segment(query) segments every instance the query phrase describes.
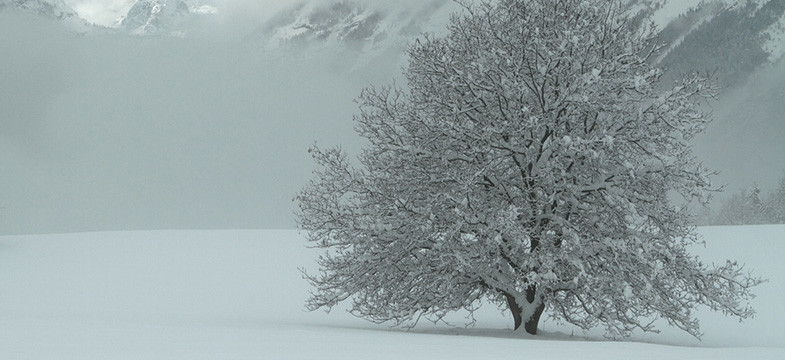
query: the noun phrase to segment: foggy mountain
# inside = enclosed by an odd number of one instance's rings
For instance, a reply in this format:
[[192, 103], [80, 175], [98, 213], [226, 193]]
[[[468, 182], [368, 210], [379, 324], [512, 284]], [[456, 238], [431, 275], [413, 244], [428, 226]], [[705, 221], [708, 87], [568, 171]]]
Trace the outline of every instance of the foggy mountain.
[[[78, 15], [64, 0], [0, 1], [0, 106], [0, 164], [4, 169], [0, 199], [0, 233], [35, 233], [110, 230], [197, 228], [293, 228], [291, 196], [307, 181], [314, 166], [305, 150], [314, 142], [326, 147], [339, 144], [351, 152], [363, 144], [353, 131], [354, 99], [364, 86], [387, 84], [397, 77], [406, 60], [402, 50], [422, 32], [439, 32], [458, 5], [448, 0], [382, 2], [366, 0], [280, 2], [236, 1], [136, 0], [113, 27], [88, 26]], [[730, 190], [756, 182], [766, 189], [785, 169], [785, 123], [781, 116], [785, 107], [784, 20], [785, 0], [723, 1], [662, 2], [645, 0], [631, 3], [660, 25], [667, 50], [657, 59], [673, 76], [697, 69], [715, 70], [727, 89], [720, 100], [710, 104], [716, 118], [706, 135], [697, 140], [697, 155], [711, 168], [723, 171], [716, 179]]]
[[68, 27], [70, 31], [82, 32], [89, 31], [100, 31], [99, 28], [94, 26], [80, 17], [78, 13], [70, 6], [62, 0], [0, 0], [0, 12], [14, 12], [16, 11], [29, 13], [44, 18], [53, 20]]
[[188, 29], [198, 25], [199, 21], [218, 12], [214, 6], [203, 4], [195, 5], [185, 0], [138, 0], [131, 6], [126, 15], [117, 20], [117, 27], [126, 31], [139, 35], [167, 33], [178, 36], [185, 36]]
[[4, 0], [0, 2], [0, 10], [7, 8], [15, 8], [34, 13], [42, 16], [60, 20], [63, 20], [71, 18], [78, 18], [79, 16], [74, 9], [69, 6], [62, 0]]
[[683, 74], [693, 71], [713, 72], [724, 89], [719, 99], [707, 104], [714, 115], [714, 121], [703, 135], [696, 139], [696, 155], [710, 168], [721, 172], [714, 180], [716, 185], [726, 186], [725, 193], [717, 194], [715, 204], [740, 188], [758, 184], [766, 192], [773, 188], [775, 182], [785, 171], [785, 119], [781, 116], [785, 110], [785, 7], [785, 0], [715, 0], [701, 2], [700, 6], [692, 7], [670, 20], [660, 33], [660, 39], [668, 46], [656, 61], [668, 71], [665, 81], [675, 81]]
[[254, 37], [261, 41], [274, 45], [346, 46], [368, 50], [393, 47], [397, 48], [417, 37], [420, 33], [438, 31], [447, 23], [450, 13], [456, 10], [457, 5], [447, 0], [428, 0], [400, 6], [387, 4], [345, 1], [333, 2], [303, 2], [281, 11], [257, 30]]
[[[785, 54], [785, 0], [688, 0], [676, 12], [670, 11], [667, 18], [662, 17], [670, 0], [630, 0], [630, 5], [640, 16], [653, 19], [660, 28], [659, 40], [666, 45], [655, 61], [669, 71], [668, 80], [675, 80], [682, 74], [695, 70], [716, 71], [725, 85], [732, 86], [740, 83], [763, 65], [773, 64]], [[460, 6], [449, 0], [406, 1], [393, 3], [364, 0], [311, 0], [283, 2], [282, 8], [273, 14], [259, 13], [252, 31], [241, 36], [245, 41], [262, 44], [270, 50], [285, 48], [339, 48], [373, 54], [400, 52], [408, 42], [425, 32], [439, 32], [449, 20], [450, 13], [460, 10]], [[218, 15], [227, 5], [218, 0], [136, 0], [124, 16], [120, 17], [112, 27], [134, 35], [165, 35], [182, 37], [195, 28], [211, 26], [204, 21]], [[15, 7], [59, 20], [78, 19], [79, 15], [62, 0], [3, 0], [0, 7]]]
[[668, 80], [675, 80], [682, 74], [695, 70], [716, 71], [723, 85], [732, 86], [742, 82], [763, 65], [772, 64], [782, 57], [785, 45], [785, 0], [775, 0], [741, 1], [736, 0], [716, 0], [704, 2], [699, 6], [688, 10], [668, 23], [659, 34], [660, 40], [667, 45], [664, 52], [656, 60], [669, 71]]

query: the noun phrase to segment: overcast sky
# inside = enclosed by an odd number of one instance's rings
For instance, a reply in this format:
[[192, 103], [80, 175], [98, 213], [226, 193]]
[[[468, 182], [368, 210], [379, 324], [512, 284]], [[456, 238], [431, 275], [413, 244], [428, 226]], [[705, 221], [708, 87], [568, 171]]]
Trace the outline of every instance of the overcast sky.
[[[78, 12], [80, 16], [89, 21], [103, 25], [112, 25], [119, 17], [124, 16], [136, 0], [63, 0]], [[298, 0], [192, 0], [191, 4], [207, 4], [214, 5], [221, 8], [225, 12], [235, 13], [237, 14], [251, 12], [263, 14], [278, 11], [284, 6], [295, 2]]]
[[347, 77], [341, 56], [324, 52], [287, 56], [266, 53], [258, 43], [199, 39], [148, 39], [136, 37], [76, 37], [56, 24], [34, 16], [5, 12], [0, 13], [0, 33], [14, 36], [0, 36], [0, 91], [0, 166], [3, 170], [0, 198], [0, 233], [43, 233], [104, 230], [176, 228], [294, 228], [292, 197], [307, 181], [314, 166], [306, 151], [313, 142], [352, 148], [360, 142], [353, 131], [354, 99], [366, 84], [388, 82], [401, 66], [395, 60], [378, 62]]
[[118, 18], [124, 15], [130, 7], [136, 0], [65, 0], [65, 2], [76, 10], [82, 18], [95, 23], [105, 25], [110, 25]]
[[[400, 72], [401, 58], [390, 54], [350, 73], [343, 65], [355, 63], [355, 55], [321, 49], [298, 53], [266, 51], [257, 41], [237, 41], [271, 12], [268, 1], [245, 0], [227, 8], [216, 37], [185, 39], [149, 38], [114, 36], [75, 36], [57, 24], [26, 13], [0, 12], [0, 123], [0, 234], [43, 233], [106, 230], [195, 228], [294, 228], [292, 196], [307, 182], [314, 166], [306, 151], [314, 141], [324, 146], [339, 145], [356, 152], [362, 142], [353, 131], [354, 98], [368, 84], [386, 84]], [[757, 182], [764, 189], [770, 188], [785, 168], [785, 122], [780, 121], [785, 109], [785, 64], [779, 63], [714, 105], [716, 120], [709, 133], [698, 141], [698, 154], [713, 168], [724, 171], [716, 182], [730, 184], [729, 191]], [[129, 1], [92, 1], [78, 2], [91, 5], [107, 20]], [[221, 32], [235, 25], [237, 31]]]

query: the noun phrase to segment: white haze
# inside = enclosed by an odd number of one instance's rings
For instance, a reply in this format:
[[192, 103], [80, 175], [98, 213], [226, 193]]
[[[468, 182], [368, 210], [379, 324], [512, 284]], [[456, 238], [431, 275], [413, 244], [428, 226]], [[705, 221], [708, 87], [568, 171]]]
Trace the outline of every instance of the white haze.
[[72, 7], [80, 16], [89, 22], [102, 25], [109, 26], [113, 24], [119, 17], [123, 16], [136, 0], [65, 0], [65, 3]]
[[[220, 9], [218, 17], [226, 20], [228, 27], [232, 23], [249, 21], [256, 24], [260, 18], [268, 17], [285, 8], [301, 2], [297, 0], [194, 0], [189, 3], [196, 5], [207, 4], [215, 6]], [[125, 15], [136, 0], [65, 0], [65, 3], [72, 7], [80, 16], [89, 22], [106, 26], [112, 26], [118, 18]], [[419, 5], [422, 0], [354, 0], [358, 2], [373, 3], [378, 9], [379, 5], [401, 7], [401, 3]], [[311, 3], [328, 2], [332, 0], [310, 0]]]
[[[112, 26], [116, 20], [126, 14], [136, 0], [65, 0], [65, 3], [72, 7], [80, 16], [89, 22], [106, 26]], [[257, 15], [261, 14], [272, 13], [279, 10], [296, 2], [296, 0], [206, 0], [202, 1], [191, 1], [195, 4], [207, 4], [220, 6], [224, 12], [238, 14], [245, 12]]]
[[725, 186], [725, 192], [717, 196], [718, 201], [727, 197], [733, 193], [756, 184], [766, 193], [774, 189], [779, 178], [785, 175], [785, 94], [785, 61], [781, 61], [761, 69], [742, 84], [727, 88], [719, 100], [710, 102], [714, 116], [714, 121], [705, 132], [696, 140], [696, 155], [710, 168], [721, 172], [714, 179], [716, 184]]
[[[0, 162], [3, 172], [0, 194], [0, 234], [47, 233], [101, 230], [227, 228], [294, 228], [292, 196], [308, 181], [314, 165], [305, 150], [315, 141], [324, 146], [340, 145], [356, 151], [361, 141], [353, 131], [354, 99], [365, 85], [389, 83], [400, 71], [403, 59], [388, 52], [355, 70], [356, 54], [328, 50], [272, 53], [247, 35], [284, 2], [267, 8], [268, 1], [235, 1], [188, 39], [177, 39], [107, 35], [76, 35], [56, 23], [34, 16], [8, 11], [0, 13], [0, 121]], [[732, 191], [755, 182], [769, 189], [785, 168], [785, 139], [784, 102], [785, 64], [779, 64], [753, 77], [749, 84], [730, 89], [720, 102], [713, 104], [717, 120], [698, 142], [698, 154], [710, 167], [723, 171], [716, 181]]]
[[315, 141], [325, 145], [356, 146], [359, 141], [353, 130], [354, 99], [367, 83], [387, 83], [400, 68], [399, 59], [378, 60], [348, 76], [340, 56], [325, 52], [292, 56], [269, 54], [257, 43], [233, 38], [197, 37], [192, 40], [117, 36], [72, 35], [56, 24], [34, 16], [6, 12], [0, 14], [0, 134], [0, 165], [3, 171], [0, 199], [0, 233], [43, 233], [100, 230], [194, 228], [293, 228], [291, 196], [309, 179], [313, 164], [306, 150]]

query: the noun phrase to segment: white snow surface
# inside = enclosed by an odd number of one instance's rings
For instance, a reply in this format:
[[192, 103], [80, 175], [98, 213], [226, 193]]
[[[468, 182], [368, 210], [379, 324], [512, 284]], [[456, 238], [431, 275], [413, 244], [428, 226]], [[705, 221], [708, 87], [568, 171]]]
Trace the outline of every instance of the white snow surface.
[[[546, 321], [542, 325], [542, 334], [535, 337], [510, 331], [511, 319], [488, 305], [477, 313], [478, 322], [474, 328], [422, 324], [410, 332], [364, 322], [337, 308], [331, 313], [303, 311], [309, 285], [302, 280], [298, 267], [312, 268], [318, 253], [305, 247], [304, 237], [295, 231], [244, 230], [228, 231], [152, 231], [88, 233], [0, 237], [0, 359], [438, 359], [512, 359], [516, 358], [557, 359], [785, 359], [785, 316], [781, 304], [784, 281], [785, 226], [701, 228], [708, 246], [694, 250], [707, 260], [720, 261], [731, 257], [745, 263], [758, 274], [771, 280], [758, 288], [753, 302], [759, 316], [743, 323], [703, 309], [698, 312], [705, 333], [702, 343], [674, 329], [664, 328], [662, 334], [642, 335], [628, 342], [603, 341], [599, 331], [586, 333]], [[453, 320], [460, 324], [463, 314], [456, 314]]]

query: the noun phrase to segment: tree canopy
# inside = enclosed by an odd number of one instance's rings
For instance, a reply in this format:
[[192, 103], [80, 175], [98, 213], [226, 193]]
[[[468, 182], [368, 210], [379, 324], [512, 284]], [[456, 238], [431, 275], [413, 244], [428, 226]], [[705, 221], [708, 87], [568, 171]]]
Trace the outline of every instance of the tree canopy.
[[310, 149], [319, 167], [310, 183], [296, 197], [299, 223], [313, 245], [324, 249], [318, 274], [306, 274], [315, 289], [307, 307], [318, 310], [350, 299], [353, 313], [373, 321], [412, 325], [423, 316], [435, 322], [456, 309], [472, 310], [484, 299], [510, 309], [516, 326], [534, 334], [544, 311], [556, 320], [587, 328], [603, 325], [610, 336], [627, 336], [634, 330], [655, 331], [652, 320], [659, 317], [693, 335], [701, 334], [692, 310], [700, 304], [745, 319], [753, 314], [746, 301], [758, 280], [748, 277], [737, 264], [706, 265], [686, 250], [698, 240], [687, 209], [671, 201], [676, 194], [690, 201], [706, 202], [711, 173], [695, 162], [689, 141], [711, 121], [699, 103], [718, 94], [711, 78], [692, 73], [676, 84], [661, 84], [662, 72], [647, 61], [658, 49], [652, 29], [632, 20], [621, 0], [503, 0], [464, 4], [464, 11], [452, 17], [446, 37], [423, 36], [410, 47], [405, 86], [368, 87], [358, 98], [360, 113], [355, 119], [358, 133], [369, 142], [355, 161], [339, 149]]

